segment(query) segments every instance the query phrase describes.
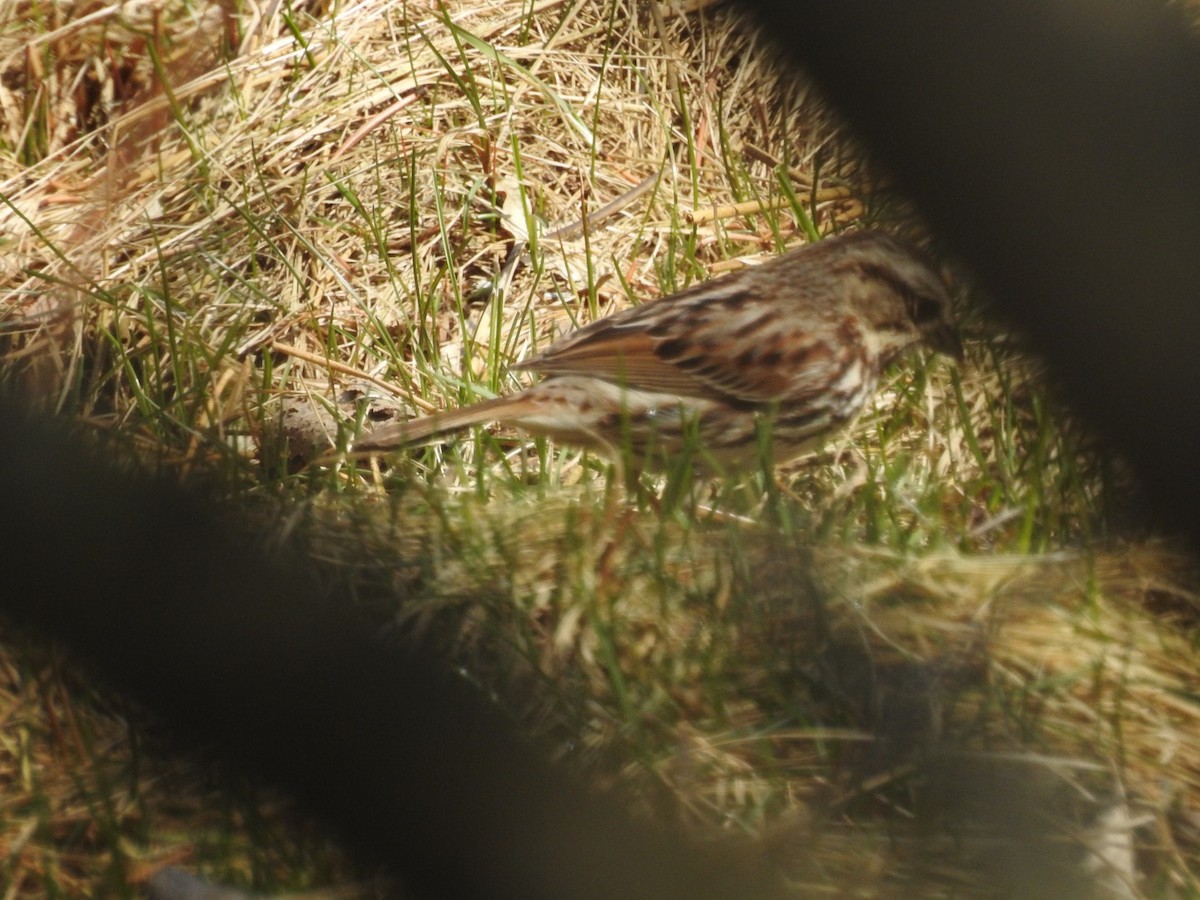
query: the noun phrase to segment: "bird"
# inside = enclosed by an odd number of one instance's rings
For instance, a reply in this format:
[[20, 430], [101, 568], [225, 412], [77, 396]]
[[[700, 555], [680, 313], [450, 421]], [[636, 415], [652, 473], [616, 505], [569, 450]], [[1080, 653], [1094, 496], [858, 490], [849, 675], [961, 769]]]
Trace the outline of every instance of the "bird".
[[352, 453], [375, 454], [418, 445], [472, 426], [495, 422], [634, 462], [636, 468], [666, 469], [685, 451], [694, 454], [699, 470], [725, 474], [760, 466], [765, 444], [771, 464], [795, 458], [851, 424], [872, 400], [883, 371], [904, 352], [923, 344], [959, 360], [963, 353], [947, 285], [932, 260], [918, 246], [881, 230], [860, 230], [802, 245], [773, 259], [594, 321], [512, 368], [543, 373], [543, 381], [515, 393], [458, 408], [379, 427], [352, 444]]

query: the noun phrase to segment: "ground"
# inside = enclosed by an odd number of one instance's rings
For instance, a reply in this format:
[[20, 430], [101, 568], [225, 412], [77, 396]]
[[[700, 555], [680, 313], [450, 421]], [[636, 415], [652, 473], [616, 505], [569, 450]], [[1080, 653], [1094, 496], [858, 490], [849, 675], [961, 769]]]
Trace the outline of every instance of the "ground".
[[[607, 461], [495, 427], [387, 460], [347, 461], [333, 452], [373, 423], [490, 397], [522, 381], [508, 366], [578, 324], [841, 230], [881, 226], [940, 249], [884, 173], [871, 168], [810, 85], [773, 67], [769, 53], [721, 5], [368, 3], [355, 6], [11, 6], [0, 14], [0, 337], [5, 385], [76, 423], [108, 453], [207, 489], [272, 542], [285, 534], [309, 546], [383, 628], [438, 645], [575, 773], [620, 794], [637, 814], [682, 820], [698, 832], [758, 835], [803, 892], [833, 886], [871, 896], [962, 896], [1022, 867], [988, 850], [1018, 831], [1075, 841], [1074, 866], [1122, 897], [1195, 894], [1200, 721], [1189, 668], [1197, 582], [1188, 558], [1142, 525], [1124, 499], [1137, 485], [1063, 405], [1019, 336], [1006, 331], [949, 258], [967, 359], [911, 358], [888, 374], [875, 406], [851, 431], [782, 470], [698, 485], [649, 478], [629, 492]], [[347, 883], [361, 877], [311, 824], [298, 823], [281, 800], [156, 746], [153, 723], [79, 674], [63, 652], [6, 627], [0, 664], [0, 870], [12, 896], [136, 895], [147, 875], [171, 863], [265, 891]]]

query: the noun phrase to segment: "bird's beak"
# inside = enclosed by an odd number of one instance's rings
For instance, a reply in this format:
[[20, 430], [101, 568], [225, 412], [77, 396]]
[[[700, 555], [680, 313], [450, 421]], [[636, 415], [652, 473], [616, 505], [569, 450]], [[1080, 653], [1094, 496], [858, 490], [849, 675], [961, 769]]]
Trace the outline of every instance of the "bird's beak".
[[936, 351], [951, 357], [958, 362], [962, 362], [964, 358], [964, 349], [958, 331], [953, 325], [947, 324], [928, 334], [927, 341]]

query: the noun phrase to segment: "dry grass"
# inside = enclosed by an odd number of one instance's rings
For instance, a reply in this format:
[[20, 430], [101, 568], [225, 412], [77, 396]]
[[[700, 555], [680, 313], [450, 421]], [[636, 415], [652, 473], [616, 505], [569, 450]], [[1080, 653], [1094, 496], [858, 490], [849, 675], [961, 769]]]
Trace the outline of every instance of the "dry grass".
[[[98, 387], [76, 383], [80, 354], [102, 365], [120, 340], [148, 380], [162, 378], [193, 403], [204, 404], [212, 438], [257, 437], [287, 397], [328, 408], [338, 387], [385, 384], [410, 408], [428, 408], [501, 387], [501, 359], [523, 355], [530, 341], [611, 307], [696, 279], [716, 258], [767, 251], [797, 236], [761, 216], [737, 216], [689, 226], [688, 215], [733, 200], [781, 201], [775, 173], [727, 141], [725, 106], [735, 103], [746, 126], [735, 140], [771, 148], [786, 130], [789, 156], [810, 162], [831, 140], [805, 97], [771, 91], [775, 79], [760, 66], [735, 64], [755, 51], [745, 38], [724, 39], [729, 23], [674, 15], [664, 37], [630, 8], [584, 12], [561, 3], [528, 17], [507, 6], [442, 9], [382, 3], [309, 23], [302, 53], [292, 35], [255, 41], [224, 67], [208, 67], [196, 47], [219, 39], [218, 19], [178, 36], [184, 57], [161, 72], [174, 86], [112, 110], [109, 128], [68, 140], [6, 182], [3, 227], [12, 244], [7, 327], [34, 331], [42, 352], [26, 357], [51, 389], [80, 393], [85, 412], [113, 422], [174, 412], [139, 407], [138, 388], [117, 381]], [[577, 236], [556, 239], [528, 228], [569, 226], [651, 177], [653, 186], [632, 207]], [[197, 343], [209, 351], [205, 366], [172, 356], [169, 337], [154, 327], [169, 306], [177, 315], [175, 341]], [[861, 199], [822, 203], [826, 224], [861, 208]], [[703, 51], [692, 67], [682, 67], [677, 44], [700, 39]], [[515, 239], [537, 246], [530, 266], [509, 259]], [[681, 120], [668, 81], [692, 98]], [[56, 135], [77, 130], [70, 120], [44, 123]], [[275, 360], [266, 385], [259, 379], [264, 354]], [[211, 445], [196, 447], [179, 435], [182, 452], [212, 452]], [[99, 155], [102, 137], [121, 151]], [[87, 65], [58, 76], [79, 81]], [[69, 120], [101, 113], [73, 109]], [[84, 47], [95, 35], [72, 33]], [[93, 29], [116, 30], [104, 19]]]
[[[686, 493], [659, 511], [612, 488], [603, 463], [499, 431], [372, 467], [303, 465], [368, 422], [486, 397], [512, 386], [506, 365], [565, 329], [823, 233], [867, 223], [921, 233], [903, 202], [869, 169], [804, 82], [782, 75], [718, 5], [649, 9], [634, 3], [431, 4], [370, 1], [351, 6], [265, 7], [252, 13], [182, 4], [62, 8], [15, 2], [0, 7], [0, 332], [4, 382], [108, 436], [113, 449], [212, 483], [239, 500], [279, 494], [306, 512], [298, 532], [379, 616], [415, 639], [440, 642], [488, 688], [507, 698], [556, 754], [649, 815], [684, 818], [698, 829], [760, 833], [802, 889], [838, 885], [872, 897], [969, 891], [1003, 827], [951, 790], [932, 814], [929, 781], [972, 765], [980, 783], [1022, 784], [1081, 835], [1115, 808], [1134, 822], [1113, 830], [1136, 845], [1142, 895], [1195, 894], [1198, 728], [1189, 666], [1195, 578], [1178, 554], [1136, 537], [1115, 499], [1128, 480], [1055, 405], [1037, 366], [964, 295], [965, 366], [923, 359], [895, 374], [857, 430], [770, 481], [760, 477]], [[19, 636], [9, 641], [0, 711], [1, 854], [13, 895], [121, 893], [158, 865], [179, 860], [262, 887], [307, 885], [343, 872], [311, 835], [263, 812], [256, 796], [234, 797], [219, 825], [203, 815], [216, 791], [195, 768], [148, 753], [122, 717]], [[965, 846], [947, 847], [911, 824], [916, 818], [939, 836], [967, 822]]]
[[[423, 643], [439, 638], [463, 670], [498, 692], [554, 754], [650, 816], [681, 819], [699, 830], [762, 833], [801, 887], [851, 886], [865, 896], [954, 896], [981, 890], [980, 870], [1002, 881], [1013, 867], [1036, 879], [1064, 864], [1035, 852], [997, 864], [988, 853], [1016, 828], [1060, 847], [1064, 831], [1097, 856], [1106, 840], [1127, 846], [1127, 864], [1109, 851], [1103, 863], [1128, 878], [1135, 860], [1147, 897], [1192, 891], [1197, 846], [1192, 822], [1200, 760], [1190, 749], [1200, 721], [1191, 683], [1196, 571], [1179, 552], [1155, 543], [1031, 554], [935, 552], [917, 556], [882, 547], [820, 542], [805, 549], [773, 529], [715, 520], [699, 525], [622, 512], [614, 520], [599, 496], [558, 491], [551, 498], [460, 504], [455, 520], [432, 519], [418, 509], [389, 513], [411, 567], [376, 562], [376, 572], [359, 571], [361, 584], [385, 583], [417, 598], [397, 612], [396, 629]], [[312, 540], [334, 559], [362, 550], [361, 535], [341, 523]], [[385, 560], [386, 528], [377, 528], [368, 560]], [[417, 561], [441, 558], [434, 577]]]
[[0, 648], [0, 785], [4, 786], [0, 815], [5, 897], [68, 896], [141, 896], [146, 880], [162, 867], [203, 865], [218, 879], [298, 888], [351, 880], [351, 870], [343, 855], [321, 831], [299, 818], [285, 799], [226, 774], [206, 760], [183, 756], [156, 737], [142, 715], [87, 683], [63, 654], [6, 629]]

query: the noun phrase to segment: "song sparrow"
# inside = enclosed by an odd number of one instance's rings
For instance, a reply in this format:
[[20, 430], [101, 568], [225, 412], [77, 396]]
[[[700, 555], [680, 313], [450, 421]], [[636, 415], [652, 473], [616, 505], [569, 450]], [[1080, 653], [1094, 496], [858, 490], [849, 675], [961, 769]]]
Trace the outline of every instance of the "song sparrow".
[[546, 373], [543, 382], [516, 393], [459, 409], [382, 427], [358, 440], [353, 451], [387, 451], [477, 424], [498, 420], [556, 440], [617, 454], [628, 452], [639, 465], [660, 464], [686, 446], [695, 446], [700, 456], [726, 472], [756, 464], [766, 429], [775, 459], [788, 460], [856, 417], [872, 397], [882, 370], [903, 351], [923, 342], [956, 358], [962, 355], [945, 284], [925, 255], [913, 245], [881, 232], [865, 231], [834, 237], [789, 252], [776, 259], [615, 314], [588, 325], [514, 368]]

